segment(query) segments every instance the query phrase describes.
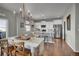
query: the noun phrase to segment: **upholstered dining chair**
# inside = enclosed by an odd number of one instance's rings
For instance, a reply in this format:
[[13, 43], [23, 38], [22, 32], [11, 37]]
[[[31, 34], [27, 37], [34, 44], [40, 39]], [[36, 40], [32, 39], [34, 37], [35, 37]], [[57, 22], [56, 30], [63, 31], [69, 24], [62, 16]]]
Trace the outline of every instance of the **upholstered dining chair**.
[[14, 42], [14, 50], [12, 51], [12, 55], [17, 56], [31, 56], [31, 51], [24, 48], [24, 42]]
[[0, 45], [1, 51], [1, 55], [4, 56], [8, 55], [8, 40], [6, 39], [0, 39]]

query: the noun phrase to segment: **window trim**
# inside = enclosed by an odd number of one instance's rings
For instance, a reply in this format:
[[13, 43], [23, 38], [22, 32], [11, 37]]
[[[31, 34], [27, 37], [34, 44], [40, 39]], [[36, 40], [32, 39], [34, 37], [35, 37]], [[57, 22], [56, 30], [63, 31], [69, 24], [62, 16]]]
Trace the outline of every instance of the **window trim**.
[[[26, 26], [29, 26], [30, 28], [29, 31], [31, 31], [31, 25], [30, 25], [30, 22], [28, 20], [29, 24], [27, 24], [25, 23], [25, 28], [28, 33]], [[26, 21], [25, 21], [26, 22]]]

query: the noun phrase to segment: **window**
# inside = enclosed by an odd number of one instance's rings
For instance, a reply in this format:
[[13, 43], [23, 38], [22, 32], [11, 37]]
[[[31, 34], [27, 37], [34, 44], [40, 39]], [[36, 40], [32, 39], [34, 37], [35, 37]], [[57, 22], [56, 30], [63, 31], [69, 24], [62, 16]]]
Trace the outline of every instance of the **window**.
[[26, 31], [30, 31], [31, 29], [30, 22], [29, 21], [25, 21], [25, 25]]
[[26, 27], [25, 25], [26, 31], [30, 31], [30, 25], [26, 25]]
[[29, 21], [25, 21], [26, 24], [30, 24], [30, 22]]
[[0, 40], [2, 38], [6, 38], [8, 30], [7, 31], [8, 28], [8, 24], [7, 26], [8, 23], [6, 19], [0, 19]]

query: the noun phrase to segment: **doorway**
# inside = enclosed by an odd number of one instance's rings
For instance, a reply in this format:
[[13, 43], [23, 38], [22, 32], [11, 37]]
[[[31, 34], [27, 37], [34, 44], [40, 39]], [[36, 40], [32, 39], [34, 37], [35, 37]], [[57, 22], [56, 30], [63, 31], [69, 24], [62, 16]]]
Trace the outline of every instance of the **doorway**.
[[54, 38], [57, 39], [55, 38], [59, 39], [62, 39], [62, 24], [57, 24], [53, 25], [54, 27]]

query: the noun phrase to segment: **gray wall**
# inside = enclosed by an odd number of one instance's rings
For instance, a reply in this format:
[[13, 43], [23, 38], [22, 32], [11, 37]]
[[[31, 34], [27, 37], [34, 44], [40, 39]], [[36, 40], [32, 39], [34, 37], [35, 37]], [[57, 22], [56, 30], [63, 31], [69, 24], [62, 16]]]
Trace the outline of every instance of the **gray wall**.
[[4, 18], [8, 20], [8, 37], [10, 37], [18, 35], [24, 33], [22, 34], [27, 34], [28, 33], [28, 34], [32, 32], [30, 30], [30, 32], [26, 32], [25, 28], [21, 28], [20, 25], [20, 23], [24, 23], [24, 21], [21, 17], [20, 19], [20, 16], [16, 14], [17, 15], [12, 14], [14, 13], [10, 11], [5, 9], [5, 8], [0, 7], [0, 13], [2, 13], [6, 15], [7, 16], [0, 16], [0, 18]]
[[[65, 23], [66, 27], [65, 30], [66, 28], [66, 41], [69, 46], [75, 51], [76, 51], [75, 46], [75, 4], [74, 4], [67, 10], [67, 14], [66, 12], [65, 15], [63, 19], [64, 22], [65, 20], [66, 25]], [[71, 30], [69, 32], [67, 29], [67, 17], [70, 13], [71, 17]], [[64, 24], [63, 23], [63, 25], [64, 25]]]
[[19, 17], [21, 16], [17, 16], [17, 35], [22, 34], [22, 33], [25, 34], [26, 33], [25, 28], [26, 27], [22, 27], [21, 29], [20, 24], [25, 22], [23, 21], [24, 20]]
[[75, 22], [76, 26], [75, 25], [76, 29], [76, 38], [75, 43], [76, 47], [76, 51], [79, 52], [79, 4], [76, 4], [76, 24]]
[[[24, 21], [18, 14], [16, 18], [17, 22], [17, 35], [24, 34], [31, 34], [32, 30], [32, 27], [30, 32], [29, 30], [28, 33], [25, 28], [25, 26], [21, 28], [20, 25], [21, 23], [25, 23], [25, 19]], [[34, 21], [32, 19], [30, 22], [30, 26], [34, 24]]]
[[16, 23], [16, 19], [14, 14], [13, 13], [13, 12], [7, 10], [1, 7], [0, 8], [0, 13], [3, 13], [7, 16], [0, 16], [0, 18], [4, 18], [8, 20], [8, 37], [15, 36], [17, 33], [16, 27], [17, 29]]
[[[65, 20], [62, 20], [66, 22], [66, 26], [67, 24], [66, 19], [67, 21], [66, 16], [67, 18], [68, 14], [71, 14], [71, 31], [67, 31], [67, 25], [66, 28], [66, 41], [69, 46], [75, 51], [73, 52], [79, 52], [79, 4], [73, 4], [71, 8], [69, 9], [68, 10], [67, 14], [65, 15], [63, 19]], [[63, 23], [63, 25], [64, 25], [64, 24]], [[64, 34], [64, 33], [63, 32], [63, 34]], [[63, 36], [63, 38], [64, 38], [64, 37]]]

